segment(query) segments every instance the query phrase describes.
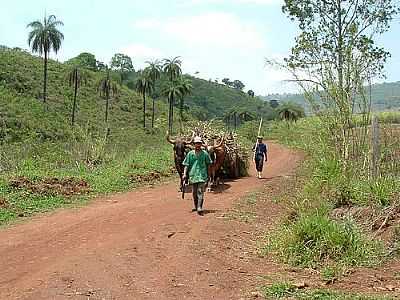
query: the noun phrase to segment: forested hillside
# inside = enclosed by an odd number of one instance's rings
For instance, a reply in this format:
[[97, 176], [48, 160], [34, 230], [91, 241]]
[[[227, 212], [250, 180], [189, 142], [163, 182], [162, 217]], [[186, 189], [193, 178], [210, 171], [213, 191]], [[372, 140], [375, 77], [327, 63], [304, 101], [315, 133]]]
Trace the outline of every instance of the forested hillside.
[[[373, 111], [400, 110], [400, 82], [392, 82], [388, 83], [384, 83], [376, 84], [372, 85], [371, 89], [372, 101], [372, 107]], [[273, 100], [277, 100], [280, 102], [287, 102], [289, 101], [297, 103], [304, 106], [307, 110], [308, 106], [304, 97], [302, 94], [292, 94], [289, 93], [285, 94], [270, 94], [266, 96], [262, 96], [261, 98], [268, 101]]]
[[[40, 99], [42, 95], [43, 71], [42, 59], [33, 56], [26, 52], [7, 49], [1, 49], [0, 54], [0, 86], [1, 142], [8, 142], [20, 141], [28, 137], [33, 137], [45, 140], [57, 140], [69, 138], [72, 133], [71, 119], [74, 88], [70, 87], [68, 77], [71, 66], [53, 61], [49, 61], [48, 88], [48, 101], [44, 105]], [[105, 98], [100, 97], [98, 89], [100, 80], [106, 75], [99, 72], [87, 71], [87, 78], [86, 83], [82, 83], [77, 96], [78, 108], [76, 114], [76, 126], [89, 126], [93, 132], [103, 133], [105, 128]], [[142, 104], [141, 96], [121, 85], [118, 94], [110, 100], [109, 122], [111, 137], [115, 137], [128, 131], [140, 127]], [[165, 116], [166, 110], [164, 103], [160, 102], [157, 105], [157, 117]], [[161, 119], [157, 118], [157, 125], [161, 126]]]

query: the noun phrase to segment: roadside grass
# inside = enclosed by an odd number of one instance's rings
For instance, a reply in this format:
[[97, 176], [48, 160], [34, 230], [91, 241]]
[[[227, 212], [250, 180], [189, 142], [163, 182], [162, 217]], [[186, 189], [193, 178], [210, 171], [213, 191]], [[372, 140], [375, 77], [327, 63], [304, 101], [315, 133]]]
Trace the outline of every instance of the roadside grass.
[[[130, 144], [122, 152], [120, 147], [113, 147], [112, 143], [104, 144], [99, 140], [92, 140], [86, 145], [77, 141], [67, 145], [60, 143], [43, 143], [35, 145], [33, 143], [26, 145], [23, 151], [19, 150], [17, 144], [3, 149], [3, 157], [13, 157], [1, 164], [5, 170], [0, 177], [0, 205], [0, 225], [4, 225], [14, 221], [19, 218], [53, 210], [62, 207], [80, 206], [97, 196], [117, 192], [126, 191], [138, 186], [152, 184], [165, 180], [174, 175], [173, 163], [171, 147], [163, 141], [163, 135], [149, 135], [144, 133], [131, 138]], [[61, 180], [71, 180], [84, 183], [88, 188], [82, 191], [77, 187], [69, 187], [68, 191], [63, 191]], [[20, 186], [13, 186], [13, 181], [22, 182]], [[48, 184], [49, 180], [56, 181], [54, 185]], [[88, 154], [88, 150], [93, 150], [97, 153]], [[89, 157], [80, 155], [79, 153], [86, 153]], [[160, 144], [155, 149], [154, 143]], [[21, 185], [28, 181], [29, 185]]]
[[[294, 266], [318, 270], [323, 280], [329, 282], [339, 280], [341, 276], [346, 276], [346, 271], [350, 268], [360, 266], [376, 266], [390, 257], [390, 252], [379, 239], [373, 237], [372, 232], [367, 231], [350, 216], [342, 219], [333, 219], [331, 213], [337, 208], [358, 206], [371, 207], [381, 211], [396, 204], [396, 200], [400, 194], [400, 180], [394, 176], [386, 175], [374, 180], [367, 178], [360, 171], [359, 161], [349, 161], [345, 177], [344, 164], [335, 153], [335, 145], [329, 143], [329, 133], [320, 118], [305, 118], [296, 123], [278, 122], [269, 122], [264, 130], [264, 136], [271, 140], [276, 140], [292, 148], [304, 151], [306, 155], [306, 159], [302, 165], [298, 176], [302, 186], [291, 196], [274, 199], [290, 208], [291, 213], [274, 231], [265, 233], [265, 238], [260, 247], [260, 255], [270, 254], [278, 261]], [[395, 150], [394, 143], [382, 145], [383, 151], [392, 147], [391, 151]], [[382, 167], [387, 162], [382, 160]]]
[[287, 299], [310, 300], [388, 300], [395, 299], [388, 296], [369, 296], [365, 295], [349, 294], [341, 292], [322, 289], [299, 289], [294, 285], [288, 282], [280, 282], [269, 286], [265, 286], [261, 289], [263, 296], [267, 299]]
[[[340, 223], [329, 219], [326, 215], [317, 213], [310, 215], [302, 215], [293, 223], [283, 225], [273, 234], [269, 236], [269, 240], [261, 252], [264, 255], [271, 253], [280, 260], [294, 266], [320, 268], [328, 264], [342, 265], [347, 266], [371, 266], [379, 263], [384, 254], [383, 246], [379, 243], [369, 239], [360, 232], [356, 225], [349, 221], [344, 223]], [[329, 270], [325, 268], [325, 277], [330, 277]]]

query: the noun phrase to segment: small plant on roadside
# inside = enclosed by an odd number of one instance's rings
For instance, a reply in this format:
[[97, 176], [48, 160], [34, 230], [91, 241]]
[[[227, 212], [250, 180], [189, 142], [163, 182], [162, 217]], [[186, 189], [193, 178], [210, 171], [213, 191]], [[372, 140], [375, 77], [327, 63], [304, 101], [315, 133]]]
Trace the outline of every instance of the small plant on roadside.
[[330, 265], [323, 267], [320, 273], [321, 273], [321, 277], [327, 284], [331, 284], [338, 280], [341, 275], [343, 274], [343, 270], [341, 266], [337, 264], [335, 265]]
[[295, 294], [296, 290], [295, 286], [293, 284], [286, 282], [281, 282], [279, 283], [275, 283], [272, 285], [268, 287], [264, 287], [263, 292], [266, 297], [271, 297], [275, 299], [279, 299], [285, 297], [290, 296]]

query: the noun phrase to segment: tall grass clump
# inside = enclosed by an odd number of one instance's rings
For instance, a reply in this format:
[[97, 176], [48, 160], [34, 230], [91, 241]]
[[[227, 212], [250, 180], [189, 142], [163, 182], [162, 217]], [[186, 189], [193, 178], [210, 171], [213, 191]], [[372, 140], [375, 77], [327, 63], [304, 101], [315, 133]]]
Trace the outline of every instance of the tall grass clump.
[[314, 215], [302, 215], [293, 223], [282, 225], [282, 227], [271, 236], [270, 242], [264, 251], [272, 253], [282, 261], [291, 265], [303, 267], [320, 267], [324, 265], [333, 263], [354, 266], [370, 265], [378, 262], [383, 252], [382, 246], [378, 243], [370, 240], [360, 232], [356, 225], [349, 220], [340, 223], [332, 220], [326, 215], [322, 214], [316, 214]]

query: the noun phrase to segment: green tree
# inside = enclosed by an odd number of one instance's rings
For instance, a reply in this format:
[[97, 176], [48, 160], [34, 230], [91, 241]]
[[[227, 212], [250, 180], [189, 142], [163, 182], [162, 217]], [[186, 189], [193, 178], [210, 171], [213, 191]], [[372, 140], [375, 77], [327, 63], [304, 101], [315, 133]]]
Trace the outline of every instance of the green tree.
[[305, 113], [303, 108], [293, 103], [284, 103], [277, 108], [278, 116], [280, 120], [284, 120], [290, 122], [295, 122], [299, 119], [305, 116]]
[[247, 94], [251, 97], [254, 97], [255, 95], [254, 91], [252, 90], [248, 90]]
[[74, 89], [73, 104], [71, 121], [72, 127], [73, 125], [74, 127], [77, 104], [77, 96], [78, 90], [82, 84], [86, 84], [87, 82], [88, 77], [88, 73], [83, 70], [82, 70], [77, 66], [75, 66], [69, 71], [68, 76], [69, 86], [73, 88]]
[[[161, 62], [157, 60], [153, 61], [149, 61], [145, 62], [149, 65], [145, 69], [148, 73], [153, 82], [154, 88], [157, 80], [160, 79], [162, 70], [161, 67]], [[152, 99], [152, 128], [154, 128], [155, 107], [155, 97], [153, 94]]]
[[246, 86], [239, 80], [234, 80], [232, 84], [234, 88], [240, 90], [244, 90], [242, 89]]
[[179, 98], [179, 102], [180, 122], [180, 128], [182, 134], [183, 128], [183, 116], [184, 104], [184, 100], [185, 96], [190, 95], [193, 89], [192, 82], [190, 79], [183, 77], [179, 79], [179, 87], [181, 92], [181, 96]]
[[[370, 104], [364, 87], [374, 78], [381, 77], [385, 62], [390, 54], [382, 48], [375, 45], [374, 38], [388, 30], [391, 21], [398, 11], [398, 5], [395, 0], [372, 1], [368, 0], [335, 0], [331, 1], [321, 0], [286, 0], [283, 9], [290, 19], [298, 23], [300, 31], [290, 55], [284, 61], [283, 66], [293, 75], [294, 79], [304, 91], [308, 101], [314, 109], [321, 103], [327, 112], [330, 120], [324, 124], [330, 124], [331, 136], [335, 139], [334, 143], [340, 145], [338, 149], [344, 162], [348, 161], [349, 146], [352, 139], [350, 135], [350, 126], [353, 112], [354, 102], [358, 100], [365, 118], [369, 119]], [[319, 97], [321, 101], [316, 101], [315, 94]]]
[[154, 83], [150, 76], [150, 73], [145, 70], [141, 72], [141, 73], [137, 79], [135, 85], [136, 90], [142, 95], [143, 99], [143, 127], [146, 128], [146, 94], [150, 94], [153, 91], [154, 87]]
[[71, 64], [75, 66], [79, 66], [80, 67], [85, 68], [92, 71], [97, 71], [97, 63], [95, 55], [85, 52], [84, 53], [80, 53], [78, 56], [71, 59], [66, 62], [67, 64]]
[[112, 97], [116, 97], [118, 93], [118, 85], [115, 81], [111, 79], [110, 74], [110, 70], [107, 70], [104, 77], [100, 81], [98, 88], [98, 91], [101, 97], [102, 97], [106, 100], [105, 121], [106, 127], [106, 131], [107, 135], [108, 135], [110, 131], [108, 119], [109, 113], [109, 107], [110, 101]]
[[246, 122], [254, 120], [255, 118], [254, 114], [250, 112], [247, 110], [243, 110], [238, 113], [239, 120], [242, 122]]
[[273, 100], [269, 100], [269, 103], [272, 108], [277, 108], [279, 105], [279, 100], [271, 99]]
[[96, 59], [96, 67], [97, 71], [103, 72], [108, 70], [108, 64], [107, 66], [104, 62], [98, 61]]
[[162, 92], [163, 95], [167, 97], [169, 105], [168, 124], [169, 131], [172, 135], [173, 131], [173, 113], [175, 101], [176, 99], [180, 99], [182, 96], [182, 90], [179, 81], [175, 80], [173, 81], [168, 81]]
[[47, 97], [47, 70], [48, 58], [51, 50], [57, 53], [61, 47], [64, 35], [56, 28], [63, 25], [63, 22], [59, 21], [53, 14], [48, 17], [44, 17], [43, 23], [38, 20], [28, 24], [27, 27], [33, 30], [29, 32], [28, 39], [28, 43], [34, 53], [39, 53], [39, 55], [44, 55], [44, 72], [43, 95], [43, 101], [45, 104]]
[[238, 117], [240, 112], [235, 108], [233, 108], [224, 115], [223, 119], [229, 128], [233, 126], [233, 127], [235, 131], [237, 130], [238, 122]]
[[230, 86], [232, 85], [232, 83], [229, 78], [223, 78], [222, 81], [225, 85]]
[[120, 73], [121, 79], [121, 83], [122, 83], [126, 75], [127, 74], [134, 71], [134, 69], [131, 58], [125, 54], [117, 53], [112, 57], [111, 64], [111, 69]]
[[179, 58], [180, 57], [174, 57], [176, 58], [168, 59], [164, 59], [162, 68], [165, 74], [167, 74], [168, 77], [171, 82], [174, 80], [175, 80], [181, 76], [182, 72], [181, 66], [182, 62]]

